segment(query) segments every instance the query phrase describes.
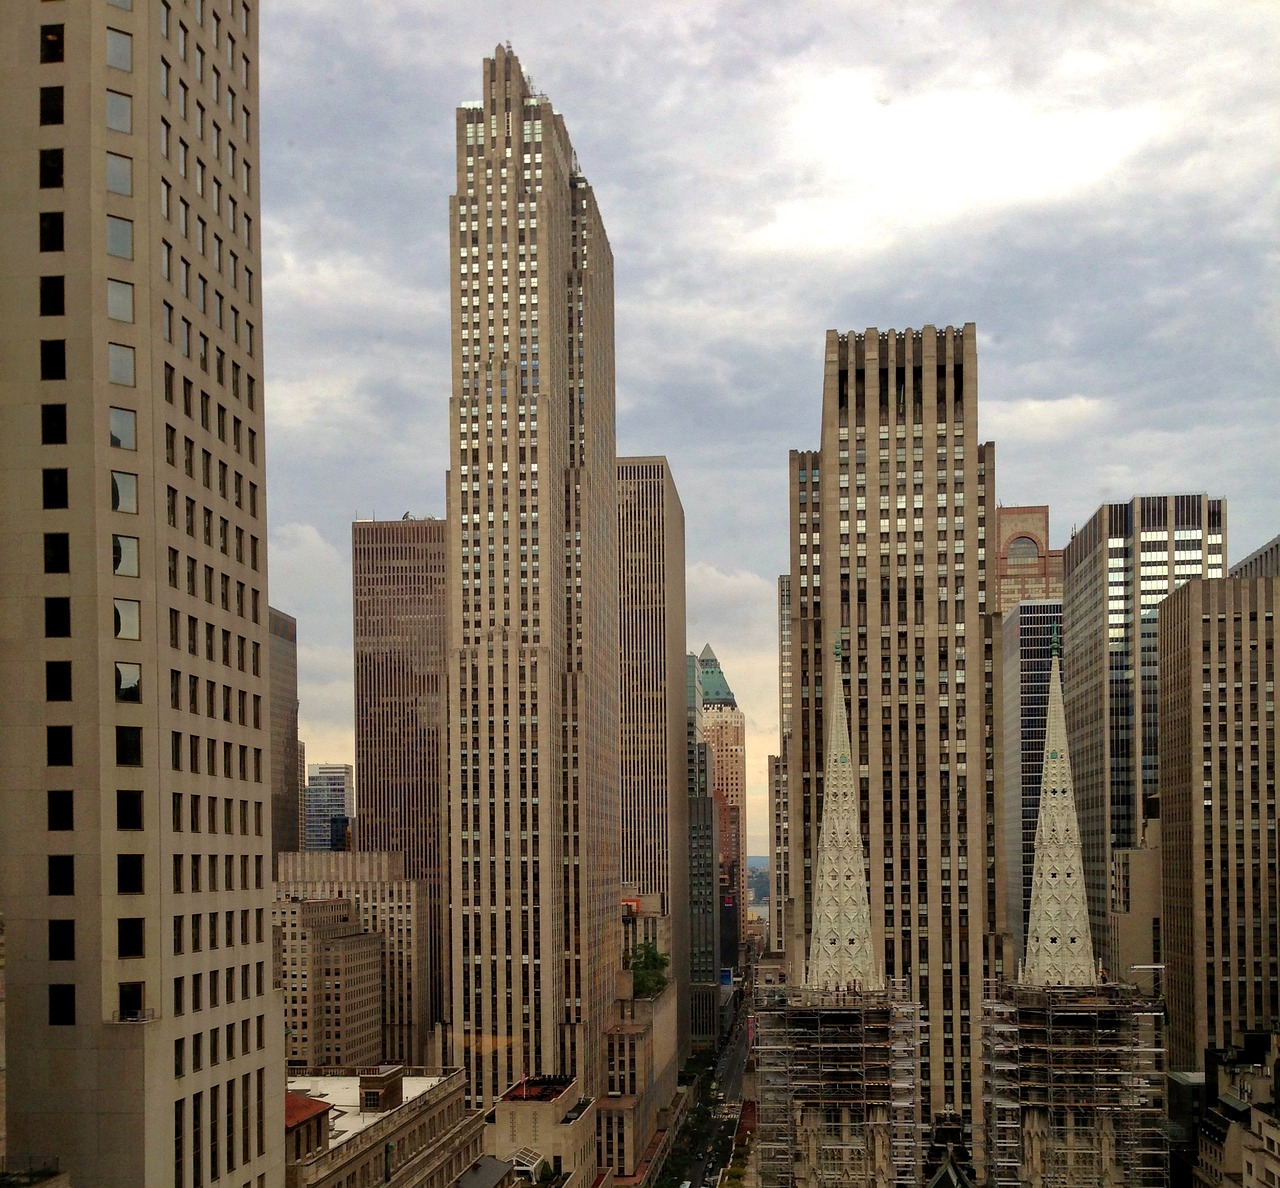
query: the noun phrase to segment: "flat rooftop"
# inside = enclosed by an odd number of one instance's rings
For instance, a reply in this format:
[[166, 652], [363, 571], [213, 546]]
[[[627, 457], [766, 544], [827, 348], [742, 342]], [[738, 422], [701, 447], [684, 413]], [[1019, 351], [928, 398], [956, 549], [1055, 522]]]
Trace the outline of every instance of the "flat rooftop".
[[[331, 1126], [330, 1145], [332, 1149], [394, 1111], [366, 1112], [361, 1108], [360, 1077], [342, 1075], [328, 1076], [316, 1074], [287, 1077], [288, 1092], [307, 1096], [330, 1104], [329, 1118]], [[403, 1077], [403, 1102], [407, 1103], [440, 1084], [445, 1078], [437, 1076], [407, 1076]]]
[[550, 1102], [555, 1101], [574, 1085], [573, 1078], [548, 1076], [522, 1079], [501, 1096], [503, 1101], [527, 1101]]

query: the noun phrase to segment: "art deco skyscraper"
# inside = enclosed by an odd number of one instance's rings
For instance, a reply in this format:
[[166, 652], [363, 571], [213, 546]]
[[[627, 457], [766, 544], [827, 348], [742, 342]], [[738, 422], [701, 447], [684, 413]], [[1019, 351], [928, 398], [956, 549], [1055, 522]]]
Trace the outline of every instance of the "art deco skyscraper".
[[[802, 980], [809, 951], [825, 754], [817, 728], [825, 687], [841, 688], [823, 623], [843, 635], [843, 668], [850, 692], [852, 756], [867, 832], [872, 920], [888, 980], [904, 980], [921, 1010], [920, 1079], [925, 1087], [921, 1118], [926, 1124], [949, 1112], [971, 1120], [982, 1090], [975, 1024], [981, 1015], [985, 933], [994, 914], [994, 780], [984, 657], [986, 519], [994, 488], [994, 448], [977, 443], [976, 331], [971, 323], [961, 328], [827, 334], [820, 456], [792, 454], [793, 510], [809, 515], [794, 536], [809, 565], [792, 576], [792, 734], [788, 776], [792, 887], [788, 955], [791, 982]], [[799, 482], [798, 467], [810, 471], [809, 481]]]
[[714, 755], [714, 792], [719, 802], [720, 824], [720, 857], [722, 878], [735, 893], [738, 914], [745, 913], [746, 872], [746, 770], [745, 715], [739, 707], [718, 659], [708, 643], [698, 658], [702, 672], [704, 736]]
[[618, 584], [612, 257], [593, 192], [578, 166], [564, 123], [546, 97], [532, 91], [514, 54], [500, 46], [484, 65], [482, 98], [457, 112], [457, 193], [450, 201], [453, 328], [453, 393], [450, 404], [449, 755], [454, 1055], [468, 1070], [473, 1102], [488, 1104], [523, 1074], [576, 1073], [587, 1095], [605, 1092], [602, 1042], [620, 965], [618, 914]]
[[641, 895], [658, 895], [671, 932], [671, 971], [677, 984], [678, 1048], [682, 1064], [690, 1048], [689, 984], [690, 980], [689, 807], [687, 776], [685, 669], [685, 579], [684, 512], [665, 457], [618, 459], [620, 725], [621, 729], [621, 879]]
[[8, 1155], [53, 1154], [82, 1186], [283, 1182], [283, 1067], [280, 994], [272, 989], [270, 705], [258, 210], [258, 8], [236, 0], [180, 5], [52, 0], [0, 7], [0, 70], [7, 96], [0, 118], [0, 433], [5, 510], [2, 534], [0, 674], [0, 786], [6, 807], [0, 854], [8, 959]]

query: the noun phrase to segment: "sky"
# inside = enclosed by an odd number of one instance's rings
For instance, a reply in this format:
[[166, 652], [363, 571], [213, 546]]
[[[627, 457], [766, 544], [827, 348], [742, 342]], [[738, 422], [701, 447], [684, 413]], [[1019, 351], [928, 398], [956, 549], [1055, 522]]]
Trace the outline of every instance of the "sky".
[[271, 603], [298, 618], [300, 729], [310, 762], [353, 761], [350, 524], [354, 518], [443, 515], [450, 386], [448, 200], [454, 189], [454, 108], [481, 95], [482, 59], [509, 41], [528, 75], [561, 112], [601, 210], [615, 259], [618, 453], [667, 455], [686, 515], [688, 649], [712, 643], [748, 721], [748, 852], [767, 853], [767, 757], [778, 745], [776, 578], [788, 564], [787, 450], [818, 447], [824, 332], [977, 323], [980, 436], [997, 443], [997, 498], [1006, 505], [1048, 503], [1055, 547], [1103, 503], [1144, 493], [1201, 491], [1228, 499], [1228, 557], [1234, 562], [1280, 532], [1280, 434], [1276, 412], [1280, 317], [1280, 6], [1271, 0], [860, 2], [473, 0], [277, 0], [261, 5], [261, 151]]

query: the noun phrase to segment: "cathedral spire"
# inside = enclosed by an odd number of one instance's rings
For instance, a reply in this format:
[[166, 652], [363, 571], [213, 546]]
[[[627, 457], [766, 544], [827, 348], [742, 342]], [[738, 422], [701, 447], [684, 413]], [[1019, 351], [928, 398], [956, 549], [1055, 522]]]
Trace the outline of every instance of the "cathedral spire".
[[875, 955], [861, 833], [858, 780], [853, 767], [844, 695], [840, 643], [837, 637], [832, 676], [827, 683], [826, 754], [821, 831], [814, 892], [813, 920], [806, 986], [811, 990], [881, 990], [884, 986], [880, 964]]
[[1051, 664], [1045, 746], [1036, 836], [1026, 957], [1020, 981], [1032, 986], [1090, 986], [1098, 983], [1092, 947], [1080, 841], [1066, 728], [1057, 641], [1055, 636]]

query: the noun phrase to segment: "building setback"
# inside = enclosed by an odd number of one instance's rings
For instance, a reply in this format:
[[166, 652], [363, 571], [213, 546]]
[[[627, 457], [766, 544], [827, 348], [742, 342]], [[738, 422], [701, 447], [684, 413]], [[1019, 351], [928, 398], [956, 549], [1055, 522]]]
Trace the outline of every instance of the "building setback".
[[[282, 1180], [283, 1066], [280, 1003], [270, 976], [271, 748], [258, 196], [258, 8], [238, 1], [202, 7], [61, 2], [0, 7], [0, 70], [7, 98], [0, 116], [0, 427], [6, 513], [0, 535], [3, 624], [0, 783], [7, 810], [0, 855], [7, 934], [8, 1158], [50, 1153], [86, 1188]], [[196, 1069], [188, 1058], [197, 1036], [223, 1035], [222, 1059]], [[199, 920], [216, 927], [217, 949], [191, 943]]]
[[1126, 503], [1105, 504], [1072, 538], [1064, 552], [1063, 659], [1067, 721], [1075, 767], [1075, 782], [1095, 950], [1112, 976], [1125, 977], [1127, 965], [1160, 962], [1159, 903], [1144, 910], [1149, 932], [1143, 945], [1121, 954], [1111, 935], [1111, 911], [1123, 889], [1112, 876], [1117, 852], [1139, 849], [1159, 827], [1157, 618], [1160, 602], [1191, 577], [1223, 577], [1226, 551], [1226, 503], [1200, 494], [1143, 496]]
[[500, 45], [484, 64], [482, 98], [457, 111], [457, 191], [450, 201], [453, 391], [450, 403], [449, 754], [454, 1059], [466, 1067], [473, 1103], [489, 1105], [524, 1075], [573, 1074], [589, 1097], [605, 1092], [604, 1035], [620, 966], [618, 915], [618, 581], [612, 257], [593, 192], [579, 168], [562, 118], [529, 85], [514, 55]]
[[1204, 1070], [1205, 1049], [1240, 1045], [1247, 1032], [1275, 1030], [1280, 1020], [1280, 919], [1275, 872], [1278, 864], [1274, 688], [1280, 577], [1191, 580], [1167, 599], [1159, 613], [1160, 733], [1165, 984], [1168, 1002], [1169, 1064], [1175, 1070]]
[[683, 509], [665, 458], [622, 458], [617, 461], [619, 557], [619, 679], [621, 847], [621, 879], [643, 896], [657, 895], [670, 931], [670, 972], [676, 986], [677, 1052], [681, 1065], [690, 1051], [689, 986], [689, 808], [687, 790], [686, 708], [682, 680], [685, 661], [685, 565]]
[[[793, 905], [788, 949], [789, 981], [802, 981], [813, 915], [813, 870], [821, 812], [822, 741], [815, 730], [823, 689], [823, 620], [849, 633], [841, 664], [850, 690], [852, 751], [868, 834], [872, 922], [887, 978], [905, 982], [907, 999], [921, 1004], [920, 1082], [922, 1123], [957, 1113], [969, 1124], [982, 1094], [978, 1031], [984, 970], [997, 965], [997, 952], [983, 953], [988, 923], [996, 915], [995, 858], [995, 794], [985, 653], [987, 515], [994, 489], [994, 448], [978, 443], [976, 331], [967, 326], [827, 335], [820, 454], [792, 454], [793, 564], [803, 556], [808, 564], [792, 574], [793, 745], [789, 754], [790, 832]], [[819, 498], [820, 522], [813, 517], [813, 495]]]

